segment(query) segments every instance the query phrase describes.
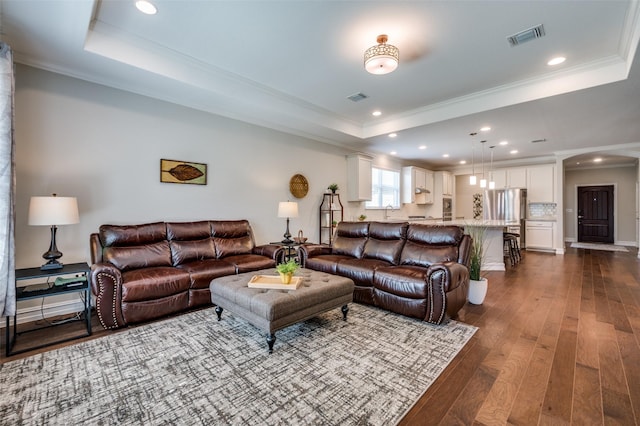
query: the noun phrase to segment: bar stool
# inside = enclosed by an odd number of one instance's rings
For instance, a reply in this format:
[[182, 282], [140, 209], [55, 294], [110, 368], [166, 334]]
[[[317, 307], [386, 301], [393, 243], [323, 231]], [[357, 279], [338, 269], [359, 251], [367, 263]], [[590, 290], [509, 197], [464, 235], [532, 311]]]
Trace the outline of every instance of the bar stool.
[[519, 237], [519, 234], [510, 232], [503, 232], [503, 250], [505, 257], [509, 257], [512, 266], [519, 262], [521, 259], [520, 250], [517, 238]]

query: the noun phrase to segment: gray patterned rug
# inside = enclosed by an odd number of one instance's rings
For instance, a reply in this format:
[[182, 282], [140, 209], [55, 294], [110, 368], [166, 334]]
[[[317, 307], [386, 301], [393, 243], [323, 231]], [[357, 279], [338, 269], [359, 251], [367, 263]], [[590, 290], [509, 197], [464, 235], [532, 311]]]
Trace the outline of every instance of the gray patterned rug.
[[571, 245], [572, 248], [577, 248], [597, 250], [608, 251], [628, 252], [628, 249], [626, 247], [617, 245], [609, 244], [586, 243], [578, 242], [573, 242]]
[[351, 304], [347, 322], [338, 309], [277, 332], [273, 355], [268, 355], [265, 334], [226, 310], [220, 323], [211, 308], [130, 329], [104, 337], [0, 365], [0, 419], [2, 424], [59, 424], [63, 425], [166, 424], [294, 425], [298, 424], [347, 425], [390, 425], [398, 422], [475, 333], [475, 327], [452, 321], [445, 325], [435, 326], [363, 305]]

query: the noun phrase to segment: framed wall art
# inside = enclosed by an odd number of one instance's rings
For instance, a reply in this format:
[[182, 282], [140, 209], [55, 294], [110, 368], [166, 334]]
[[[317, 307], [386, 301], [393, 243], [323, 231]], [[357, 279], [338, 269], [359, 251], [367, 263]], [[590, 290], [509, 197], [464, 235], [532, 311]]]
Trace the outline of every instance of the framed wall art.
[[194, 184], [203, 185], [207, 185], [207, 164], [164, 159], [160, 159], [160, 181], [166, 183]]

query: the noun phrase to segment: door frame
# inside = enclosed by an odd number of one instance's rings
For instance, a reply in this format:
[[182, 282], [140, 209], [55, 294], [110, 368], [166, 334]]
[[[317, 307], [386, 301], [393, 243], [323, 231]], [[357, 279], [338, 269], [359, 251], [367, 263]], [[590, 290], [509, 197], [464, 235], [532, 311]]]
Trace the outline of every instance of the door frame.
[[[574, 204], [574, 208], [572, 213], [574, 222], [574, 229], [575, 241], [578, 242], [578, 221], [577, 217], [578, 209], [578, 187], [603, 186], [613, 186], [613, 212], [614, 240], [613, 244], [618, 244], [618, 240], [617, 236], [618, 232], [618, 212], [617, 214], [618, 206], [618, 192], [617, 183], [613, 182], [614, 183], [583, 183], [575, 184], [573, 191]], [[640, 258], [640, 253], [638, 254], [639, 258]]]

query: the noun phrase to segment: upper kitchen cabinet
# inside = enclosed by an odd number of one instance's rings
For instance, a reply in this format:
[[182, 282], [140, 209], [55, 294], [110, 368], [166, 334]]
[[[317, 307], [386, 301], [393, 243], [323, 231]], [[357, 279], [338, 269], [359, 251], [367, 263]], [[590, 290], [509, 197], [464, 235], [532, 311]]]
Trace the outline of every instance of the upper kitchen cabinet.
[[434, 181], [434, 173], [428, 170], [411, 166], [402, 168], [402, 203], [429, 204], [433, 203]]
[[491, 173], [496, 189], [511, 188], [527, 188], [527, 173], [526, 168], [522, 167], [520, 168], [511, 168], [494, 170]]
[[347, 156], [347, 201], [370, 201], [372, 198], [372, 157], [364, 154], [352, 154]]
[[441, 191], [441, 195], [446, 197], [450, 197], [453, 195], [455, 178], [450, 172], [443, 171], [439, 171], [435, 173], [435, 184], [438, 191], [437, 192]]
[[541, 166], [537, 166], [527, 167], [526, 171], [527, 175], [527, 183], [526, 187], [528, 191], [527, 198], [529, 203], [555, 203], [555, 181], [554, 177], [555, 165], [545, 165]]

